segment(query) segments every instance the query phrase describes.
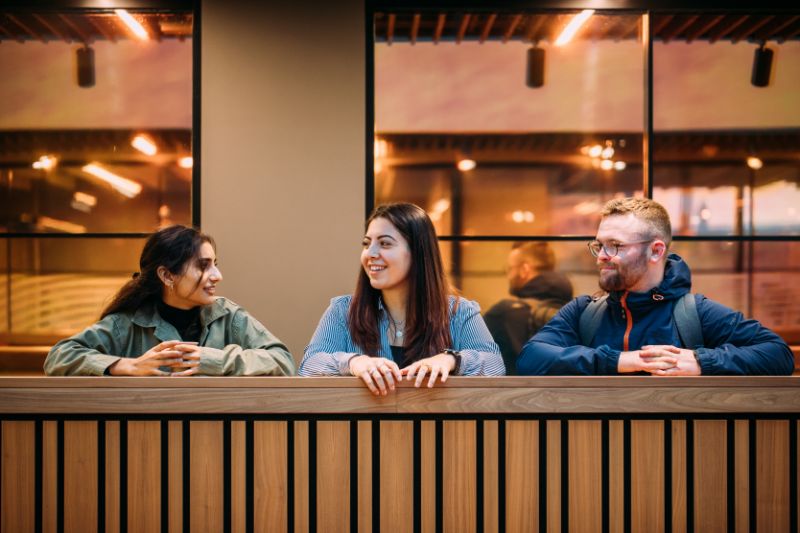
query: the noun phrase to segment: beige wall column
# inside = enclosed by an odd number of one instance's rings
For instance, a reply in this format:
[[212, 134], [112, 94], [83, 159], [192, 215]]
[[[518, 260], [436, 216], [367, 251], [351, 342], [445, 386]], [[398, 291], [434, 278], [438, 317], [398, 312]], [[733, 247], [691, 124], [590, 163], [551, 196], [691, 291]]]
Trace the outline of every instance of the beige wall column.
[[330, 3], [257, 2], [204, 0], [202, 4], [201, 131], [202, 227], [216, 238], [224, 281], [221, 292], [249, 310], [289, 346], [297, 361], [331, 296], [351, 292], [355, 280], [364, 213], [365, 99], [364, 4], [358, 0]]

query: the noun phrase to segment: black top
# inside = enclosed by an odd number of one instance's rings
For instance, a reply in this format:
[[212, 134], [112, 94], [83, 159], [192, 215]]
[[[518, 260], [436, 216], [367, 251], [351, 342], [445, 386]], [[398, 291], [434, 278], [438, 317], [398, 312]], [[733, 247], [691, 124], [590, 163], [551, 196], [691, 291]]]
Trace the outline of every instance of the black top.
[[406, 366], [405, 355], [405, 347], [401, 346], [390, 346], [391, 351], [392, 353], [392, 357], [399, 367], [402, 368]]
[[201, 307], [198, 306], [188, 310], [179, 309], [168, 305], [162, 301], [157, 302], [157, 311], [162, 318], [174, 326], [183, 341], [200, 341], [201, 327], [199, 317]]

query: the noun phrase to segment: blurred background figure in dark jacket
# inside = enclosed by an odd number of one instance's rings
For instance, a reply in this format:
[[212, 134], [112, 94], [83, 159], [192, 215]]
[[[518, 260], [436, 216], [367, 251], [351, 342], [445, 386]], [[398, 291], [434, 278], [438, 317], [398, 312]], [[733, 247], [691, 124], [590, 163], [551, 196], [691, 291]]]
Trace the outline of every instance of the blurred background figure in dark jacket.
[[501, 300], [489, 309], [484, 315], [484, 319], [495, 341], [499, 345], [506, 367], [507, 375], [516, 375], [516, 359], [524, 344], [545, 324], [555, 315], [560, 308], [573, 298], [573, 286], [565, 275], [555, 271], [555, 254], [547, 242], [515, 242], [510, 252], [506, 269], [509, 286], [509, 293], [514, 297]]

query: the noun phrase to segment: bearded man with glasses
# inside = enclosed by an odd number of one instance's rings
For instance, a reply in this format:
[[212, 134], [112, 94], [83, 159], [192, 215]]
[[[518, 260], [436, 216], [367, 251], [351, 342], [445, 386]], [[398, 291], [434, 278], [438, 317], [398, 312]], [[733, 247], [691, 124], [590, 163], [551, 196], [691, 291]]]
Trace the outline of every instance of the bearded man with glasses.
[[671, 227], [667, 211], [655, 201], [643, 198], [626, 198], [609, 201], [601, 211], [601, 221], [594, 241], [587, 244], [599, 270], [599, 285], [604, 294], [578, 297], [567, 305], [525, 345], [517, 360], [518, 373], [530, 375], [613, 375], [627, 373], [648, 373], [659, 376], [696, 375], [749, 375], [792, 374], [794, 363], [792, 352], [781, 338], [758, 322], [701, 295], [691, 293], [691, 274], [688, 266], [678, 255], [669, 253]]

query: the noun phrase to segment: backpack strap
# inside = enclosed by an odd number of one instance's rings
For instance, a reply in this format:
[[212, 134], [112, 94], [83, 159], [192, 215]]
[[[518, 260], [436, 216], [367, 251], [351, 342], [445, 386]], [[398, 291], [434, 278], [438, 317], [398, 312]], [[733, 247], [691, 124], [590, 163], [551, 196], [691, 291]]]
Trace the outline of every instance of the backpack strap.
[[596, 334], [608, 305], [607, 302], [608, 293], [597, 298], [593, 298], [581, 314], [579, 324], [579, 336], [581, 345], [586, 346], [591, 346], [591, 342]]
[[689, 349], [699, 348], [703, 346], [703, 339], [701, 323], [696, 303], [695, 295], [691, 293], [687, 293], [675, 303], [673, 310], [673, 316], [678, 332], [680, 338], [684, 346]]

